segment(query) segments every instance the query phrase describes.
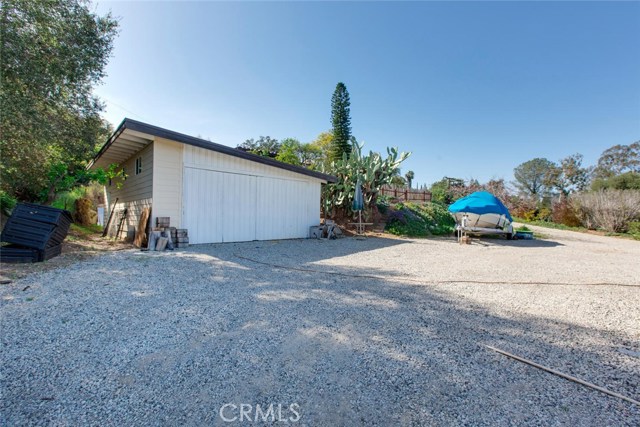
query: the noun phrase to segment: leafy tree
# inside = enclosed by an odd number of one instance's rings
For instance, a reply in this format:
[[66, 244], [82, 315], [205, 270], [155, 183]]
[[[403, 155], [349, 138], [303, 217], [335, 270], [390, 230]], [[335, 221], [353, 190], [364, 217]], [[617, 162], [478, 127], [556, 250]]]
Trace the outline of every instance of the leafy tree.
[[593, 181], [591, 189], [595, 191], [608, 189], [627, 190], [640, 190], [640, 173], [632, 172], [628, 172], [607, 178], [598, 178]]
[[324, 169], [328, 169], [331, 162], [331, 151], [334, 137], [332, 131], [327, 131], [319, 134], [314, 141], [309, 142], [309, 151], [315, 153], [313, 160], [308, 166], [309, 167], [316, 170]]
[[547, 171], [547, 182], [560, 192], [561, 196], [566, 196], [573, 192], [584, 190], [588, 185], [590, 177], [591, 169], [582, 167], [583, 156], [577, 153], [560, 160], [560, 165], [554, 165]]
[[301, 165], [311, 168], [314, 168], [317, 163], [323, 159], [323, 154], [322, 150], [318, 147], [311, 143], [301, 144], [299, 150], [298, 155]]
[[514, 169], [515, 187], [523, 193], [538, 198], [544, 196], [552, 185], [549, 172], [557, 165], [545, 158], [536, 158], [523, 163]]
[[411, 189], [412, 187], [412, 182], [415, 176], [414, 172], [410, 170], [405, 174], [405, 178], [407, 183], [408, 188]]
[[296, 165], [300, 165], [301, 161], [299, 155], [301, 148], [301, 143], [297, 139], [291, 138], [287, 138], [281, 141], [280, 150], [276, 156], [276, 160]]
[[332, 131], [325, 131], [327, 132], [322, 132], [317, 136], [315, 140], [310, 143], [316, 147], [324, 154], [328, 156], [329, 153], [333, 144], [334, 137]]
[[282, 140], [279, 153], [276, 157], [277, 160], [287, 163], [309, 167], [313, 167], [322, 154], [320, 148], [310, 143], [302, 143], [294, 138], [287, 138]]
[[343, 155], [349, 156], [351, 151], [351, 130], [350, 107], [350, 100], [348, 91], [344, 83], [340, 82], [337, 85], [332, 97], [332, 113], [331, 117], [332, 123], [333, 138], [331, 154], [331, 159], [334, 160], [342, 159]]
[[430, 186], [429, 190], [431, 193], [432, 201], [437, 202], [444, 204], [451, 204], [453, 201], [451, 196], [449, 192], [449, 184], [446, 179], [442, 179], [442, 180], [435, 182]]
[[101, 17], [90, 11], [88, 2], [83, 0], [4, 0], [0, 7], [0, 109], [0, 149], [2, 153], [0, 176], [2, 190], [23, 200], [38, 200], [48, 187], [48, 172], [54, 170], [56, 164], [63, 162], [71, 174], [84, 169], [87, 161], [95, 154], [97, 147], [106, 139], [107, 127], [99, 115], [104, 106], [93, 93], [93, 88], [105, 75], [105, 68], [112, 51], [114, 38], [117, 34], [117, 21], [109, 14]]
[[432, 200], [444, 204], [450, 204], [459, 198], [472, 192], [467, 189], [463, 179], [448, 177], [443, 177], [443, 179], [432, 184], [429, 189], [432, 195]]
[[117, 188], [121, 188], [124, 180], [127, 176], [122, 168], [115, 164], [111, 164], [108, 169], [97, 168], [90, 170], [83, 168], [72, 170], [65, 162], [57, 162], [52, 164], [46, 176], [47, 180], [47, 186], [42, 191], [39, 199], [49, 204], [53, 202], [57, 194], [68, 191], [80, 186], [86, 186], [92, 183], [107, 184], [109, 180], [115, 180], [115, 184]]
[[492, 179], [483, 185], [483, 188], [494, 195], [504, 203], [507, 204], [511, 198], [511, 195], [505, 183], [504, 179]]
[[633, 172], [640, 173], [640, 141], [628, 145], [616, 145], [604, 151], [599, 158], [595, 171], [595, 178], [607, 178], [627, 172]]
[[236, 147], [238, 149], [242, 151], [248, 152], [259, 155], [265, 157], [269, 157], [276, 158], [280, 149], [280, 144], [277, 139], [274, 139], [269, 136], [260, 136], [258, 140], [248, 139], [244, 142]]

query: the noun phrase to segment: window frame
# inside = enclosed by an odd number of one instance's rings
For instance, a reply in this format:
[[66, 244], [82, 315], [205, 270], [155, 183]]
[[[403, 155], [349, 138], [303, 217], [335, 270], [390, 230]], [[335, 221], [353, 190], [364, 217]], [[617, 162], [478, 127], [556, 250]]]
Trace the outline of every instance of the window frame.
[[141, 156], [137, 158], [136, 157], [135, 166], [135, 175], [138, 175], [142, 173], [143, 167], [142, 161], [142, 157]]

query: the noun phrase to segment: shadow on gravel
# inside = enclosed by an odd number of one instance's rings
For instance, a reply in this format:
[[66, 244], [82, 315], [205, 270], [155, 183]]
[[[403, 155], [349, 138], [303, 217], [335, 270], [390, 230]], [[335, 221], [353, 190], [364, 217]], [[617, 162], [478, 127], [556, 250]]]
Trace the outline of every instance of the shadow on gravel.
[[[46, 422], [53, 424], [226, 425], [217, 412], [224, 403], [252, 405], [252, 417], [256, 406], [299, 404], [302, 424], [342, 426], [375, 425], [638, 425], [640, 408], [503, 357], [481, 346], [492, 345], [634, 398], [639, 399], [640, 360], [617, 351], [617, 346], [639, 351], [634, 337], [531, 316], [499, 316], [472, 302], [433, 286], [421, 286], [349, 275], [370, 274], [370, 269], [331, 267], [344, 276], [276, 269], [237, 258], [234, 254], [252, 247], [248, 244], [184, 251], [180, 257], [156, 256], [137, 259], [122, 256], [111, 276], [118, 278], [118, 284], [87, 286], [83, 269], [65, 271], [64, 291], [51, 300], [35, 300], [31, 309], [7, 302], [3, 310], [4, 332], [1, 352], [3, 397], [0, 410], [7, 425]], [[336, 256], [408, 242], [385, 239], [349, 242]], [[308, 254], [299, 251], [299, 264], [327, 258], [327, 253]], [[294, 258], [297, 246], [294, 241], [281, 252]], [[154, 281], [146, 280], [141, 271], [154, 271]], [[42, 279], [53, 293], [55, 289], [44, 274]], [[261, 248], [270, 248], [271, 243], [255, 243]]]
[[[251, 299], [256, 302], [251, 313], [237, 323], [237, 329], [249, 334], [248, 342], [263, 334], [273, 338], [273, 350], [265, 361], [259, 356], [251, 369], [264, 371], [266, 363], [271, 374], [268, 386], [259, 381], [242, 396], [252, 402], [265, 392], [275, 399], [281, 391], [299, 401], [311, 419], [342, 425], [372, 421], [381, 423], [488, 424], [555, 422], [636, 424], [640, 417], [637, 407], [488, 351], [482, 344], [492, 345], [637, 399], [640, 382], [640, 360], [624, 354], [619, 349], [640, 350], [634, 337], [582, 327], [569, 323], [528, 316], [499, 317], [478, 305], [433, 286], [419, 286], [351, 276], [371, 274], [370, 269], [331, 267], [345, 276], [269, 269], [231, 256], [227, 259], [254, 270], [256, 287], [249, 283]], [[372, 251], [381, 243], [371, 240], [363, 246]]]
[[[317, 239], [297, 239], [278, 241], [258, 241], [254, 242], [211, 245], [201, 245], [197, 247], [215, 250], [216, 247], [220, 248], [224, 247], [225, 251], [229, 248], [239, 248], [237, 252], [241, 254], [248, 250], [254, 253], [265, 251], [277, 250], [279, 255], [283, 258], [283, 262], [290, 258], [300, 264], [308, 263], [357, 254], [372, 252], [394, 246], [412, 244], [411, 240], [393, 238], [371, 237], [360, 240], [352, 237], [347, 237], [335, 240]], [[310, 251], [309, 245], [313, 245]]]
[[538, 239], [530, 240], [509, 240], [497, 238], [493, 239], [485, 238], [478, 239], [474, 238], [471, 244], [486, 246], [495, 246], [519, 248], [549, 248], [553, 247], [564, 246], [563, 244], [556, 241], [547, 239], [543, 240]]
[[[267, 323], [271, 312], [280, 313], [277, 323], [288, 335], [279, 343], [277, 360], [288, 360], [276, 377], [287, 378], [287, 373], [297, 375], [299, 385], [307, 384], [312, 386], [298, 395], [305, 407], [319, 419], [335, 423], [353, 424], [360, 419], [392, 421], [404, 424], [491, 424], [553, 422], [636, 424], [640, 415], [636, 407], [490, 352], [482, 344], [492, 345], [637, 399], [640, 382], [640, 361], [617, 352], [618, 347], [640, 350], [634, 338], [539, 318], [497, 316], [474, 304], [431, 287], [392, 284], [381, 280], [323, 277], [319, 274], [309, 274], [306, 281], [299, 278], [292, 283], [285, 278], [253, 295], [258, 301], [255, 313]], [[296, 396], [296, 387], [281, 381], [278, 386]], [[342, 269], [345, 274], [367, 273], [356, 269]]]
[[[520, 240], [509, 240], [501, 236], [472, 236], [471, 241], [471, 245], [476, 245], [488, 247], [493, 246], [521, 248], [548, 248], [562, 246], [566, 246], [558, 241], [546, 238], [544, 239]], [[424, 240], [436, 240], [457, 245], [461, 245], [455, 236], [450, 237], [437, 237], [426, 239]]]

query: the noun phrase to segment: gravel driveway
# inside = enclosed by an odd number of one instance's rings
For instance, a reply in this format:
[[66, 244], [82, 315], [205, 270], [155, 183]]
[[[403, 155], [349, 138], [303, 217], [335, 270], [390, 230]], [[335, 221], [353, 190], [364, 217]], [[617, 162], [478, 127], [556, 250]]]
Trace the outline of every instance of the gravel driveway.
[[495, 346], [640, 401], [640, 242], [545, 229], [548, 240], [524, 241], [484, 240], [464, 247], [449, 239], [406, 240], [377, 238], [330, 241], [303, 240], [196, 246], [174, 253], [113, 252], [0, 286], [2, 324], [0, 425], [235, 425], [224, 420], [249, 416], [277, 424], [279, 418], [293, 425], [347, 426], [364, 425], [640, 425], [640, 407], [539, 370], [489, 350], [484, 345]]

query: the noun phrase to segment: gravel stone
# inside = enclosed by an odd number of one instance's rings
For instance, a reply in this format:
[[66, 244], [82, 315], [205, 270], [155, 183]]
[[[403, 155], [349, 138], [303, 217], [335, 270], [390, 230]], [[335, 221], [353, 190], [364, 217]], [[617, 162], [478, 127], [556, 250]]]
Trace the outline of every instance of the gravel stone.
[[303, 240], [191, 246], [187, 250], [159, 253], [124, 251], [108, 253], [0, 286], [1, 322], [0, 375], [0, 425], [227, 425], [218, 412], [225, 403], [254, 405], [282, 407], [284, 416], [292, 416], [289, 405], [299, 404], [299, 425], [347, 426], [366, 425], [532, 425], [640, 425], [640, 407], [606, 395], [502, 356], [484, 347], [490, 345], [640, 400], [640, 242], [546, 229], [547, 240], [511, 241], [487, 239], [461, 246], [452, 239], [345, 238], [333, 241]]

